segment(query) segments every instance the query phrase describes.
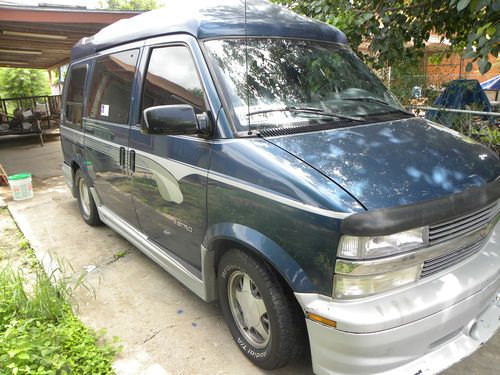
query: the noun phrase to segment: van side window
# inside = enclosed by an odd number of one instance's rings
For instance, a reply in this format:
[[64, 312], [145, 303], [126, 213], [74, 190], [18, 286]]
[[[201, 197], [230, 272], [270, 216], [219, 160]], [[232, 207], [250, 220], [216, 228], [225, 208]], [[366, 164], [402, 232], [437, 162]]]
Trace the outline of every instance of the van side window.
[[68, 92], [67, 92], [65, 112], [65, 117], [67, 125], [74, 127], [82, 127], [83, 105], [84, 90], [87, 72], [87, 66], [80, 66], [78, 67], [73, 67], [70, 72], [69, 77]]
[[99, 57], [96, 61], [92, 78], [92, 83], [89, 95], [89, 117], [102, 120], [124, 124], [128, 123], [131, 98], [131, 94], [135, 68], [138, 60], [139, 50], [136, 49]]
[[204, 92], [192, 57], [187, 47], [183, 46], [171, 46], [152, 49], [151, 53], [144, 84], [141, 106], [141, 121], [143, 121], [142, 114], [145, 109], [154, 106], [166, 105], [187, 104], [193, 106], [196, 114], [200, 114], [206, 111], [206, 107], [204, 103]]

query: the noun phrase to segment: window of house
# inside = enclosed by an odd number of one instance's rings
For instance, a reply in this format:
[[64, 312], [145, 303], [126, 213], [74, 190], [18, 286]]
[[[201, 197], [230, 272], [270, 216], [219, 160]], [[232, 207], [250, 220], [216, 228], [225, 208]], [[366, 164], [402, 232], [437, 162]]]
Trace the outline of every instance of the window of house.
[[99, 57], [95, 64], [89, 96], [89, 117], [96, 119], [123, 124], [128, 124], [131, 101], [132, 87], [136, 65], [138, 60], [139, 50], [136, 49]]
[[80, 66], [78, 67], [74, 67], [70, 70], [68, 89], [66, 100], [65, 114], [66, 124], [80, 127], [82, 126], [83, 106], [84, 90], [87, 71], [87, 66]]
[[193, 106], [196, 114], [200, 114], [206, 111], [206, 107], [204, 103], [204, 92], [196, 68], [195, 64], [188, 48], [184, 46], [171, 46], [152, 49], [151, 53], [144, 84], [141, 106], [141, 114], [146, 109], [153, 106], [187, 104]]

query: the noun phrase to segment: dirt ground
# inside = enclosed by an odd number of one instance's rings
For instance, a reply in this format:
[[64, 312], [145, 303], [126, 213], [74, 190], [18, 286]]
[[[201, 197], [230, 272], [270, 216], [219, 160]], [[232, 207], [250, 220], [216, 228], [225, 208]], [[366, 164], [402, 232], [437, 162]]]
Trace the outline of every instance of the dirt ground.
[[7, 261], [12, 262], [18, 259], [18, 252], [13, 250], [19, 248], [20, 236], [19, 232], [14, 220], [11, 217], [9, 211], [5, 208], [0, 208], [0, 239], [1, 237], [0, 246], [0, 270], [2, 264]]

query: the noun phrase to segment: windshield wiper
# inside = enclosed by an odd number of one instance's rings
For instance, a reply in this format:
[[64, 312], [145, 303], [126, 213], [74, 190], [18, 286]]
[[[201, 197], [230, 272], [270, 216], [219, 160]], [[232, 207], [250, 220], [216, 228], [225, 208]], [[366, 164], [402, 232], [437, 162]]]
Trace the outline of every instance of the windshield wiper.
[[341, 100], [352, 101], [359, 101], [375, 103], [381, 104], [390, 108], [395, 111], [409, 115], [414, 116], [414, 114], [410, 112], [400, 109], [391, 105], [387, 102], [380, 99], [368, 97], [362, 97], [358, 98], [344, 98]]
[[327, 112], [319, 108], [314, 107], [294, 106], [287, 106], [285, 107], [275, 108], [262, 110], [254, 111], [247, 113], [247, 116], [252, 116], [252, 115], [269, 113], [274, 112], [284, 112], [297, 113], [316, 114], [324, 116], [333, 117], [353, 121], [364, 121], [364, 119], [360, 117], [356, 117], [344, 115], [339, 114], [331, 112]]

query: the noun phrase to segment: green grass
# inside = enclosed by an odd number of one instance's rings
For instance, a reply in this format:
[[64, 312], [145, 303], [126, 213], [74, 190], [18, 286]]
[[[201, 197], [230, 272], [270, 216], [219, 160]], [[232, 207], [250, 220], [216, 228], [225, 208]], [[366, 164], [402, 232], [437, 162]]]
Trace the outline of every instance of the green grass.
[[[18, 256], [22, 256], [23, 262], [17, 267], [5, 260], [0, 263], [0, 374], [113, 374], [112, 361], [119, 348], [116, 343], [117, 339], [112, 343], [107, 343], [104, 339], [104, 332], [97, 333], [87, 327], [73, 314], [70, 302], [74, 292], [83, 282], [83, 274], [76, 280], [62, 277], [59, 268], [48, 276], [35, 258], [28, 241], [19, 233], [20, 241], [17, 245]], [[5, 220], [5, 214], [1, 219]]]
[[30, 281], [22, 272], [13, 270], [6, 266], [0, 273], [0, 374], [113, 374], [111, 364], [116, 351], [114, 346], [108, 344], [97, 346], [100, 336], [82, 324], [73, 314], [68, 301], [74, 289], [63, 280], [56, 281], [39, 268], [30, 275]]

